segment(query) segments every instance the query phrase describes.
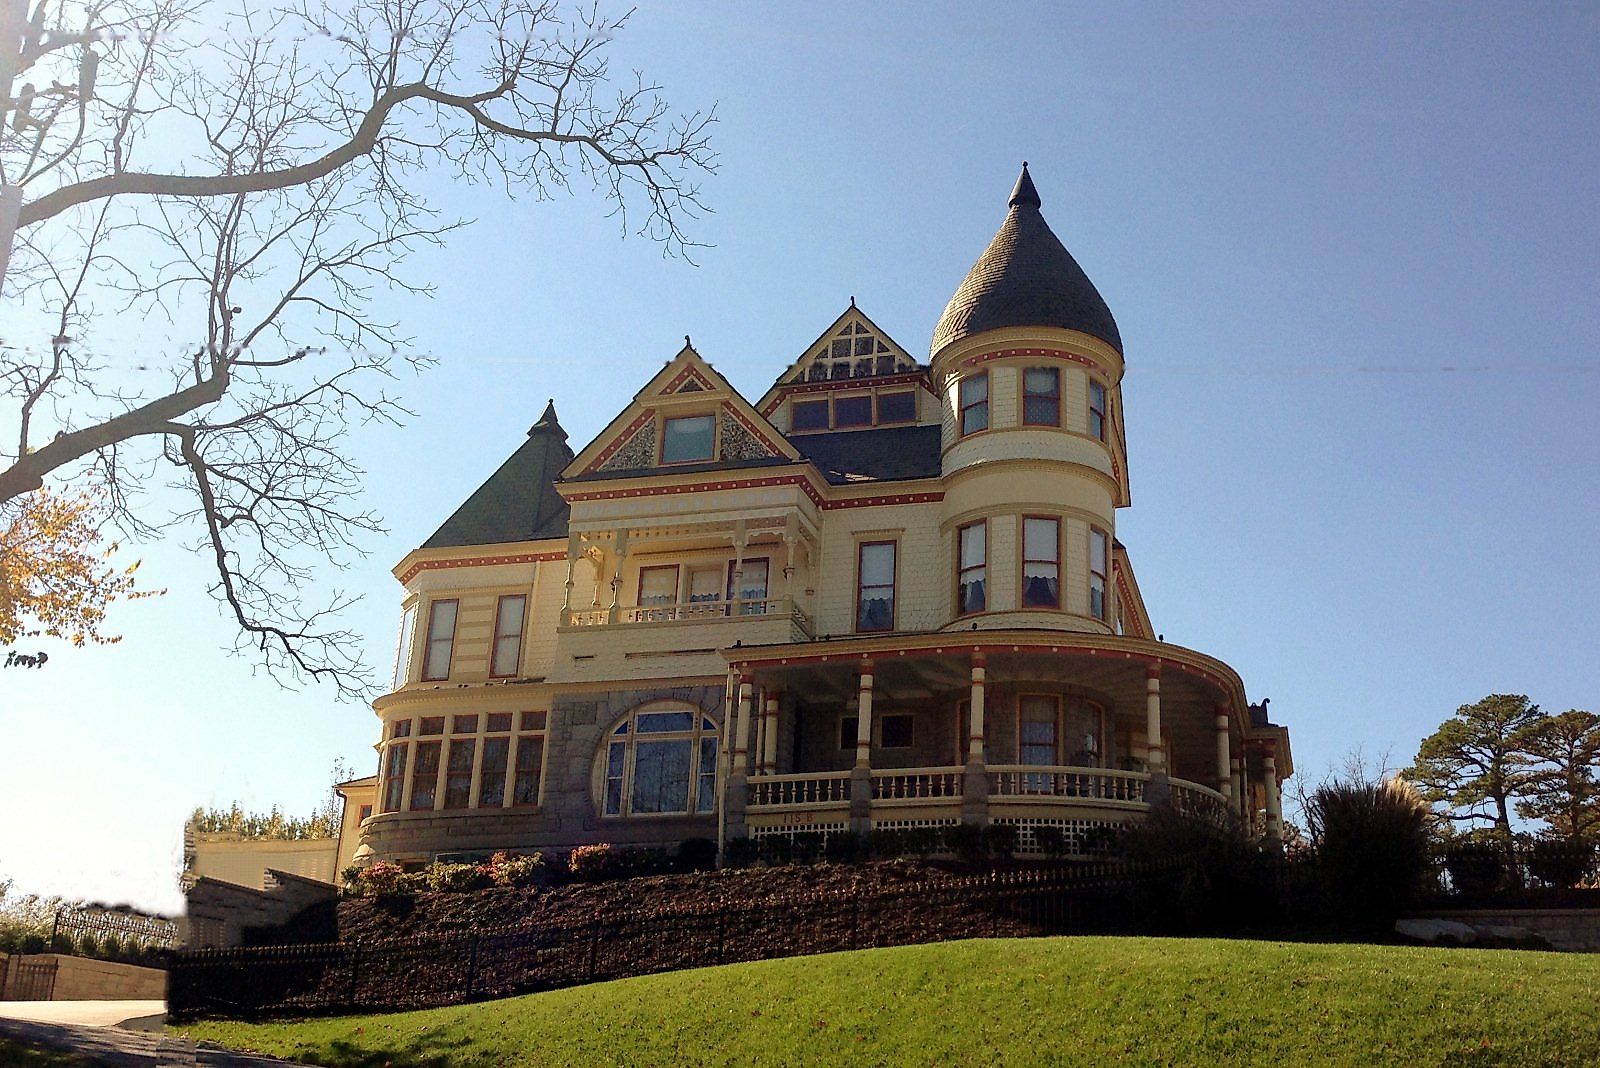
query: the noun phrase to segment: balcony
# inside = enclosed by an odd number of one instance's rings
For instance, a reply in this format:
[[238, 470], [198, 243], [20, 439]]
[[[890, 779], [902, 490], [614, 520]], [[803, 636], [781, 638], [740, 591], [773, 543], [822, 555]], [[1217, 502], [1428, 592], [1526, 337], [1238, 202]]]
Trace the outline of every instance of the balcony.
[[568, 611], [566, 625], [574, 628], [614, 626], [705, 624], [764, 622], [788, 618], [795, 633], [794, 640], [813, 640], [814, 634], [810, 619], [788, 598], [764, 600], [709, 600], [681, 603], [622, 606]]

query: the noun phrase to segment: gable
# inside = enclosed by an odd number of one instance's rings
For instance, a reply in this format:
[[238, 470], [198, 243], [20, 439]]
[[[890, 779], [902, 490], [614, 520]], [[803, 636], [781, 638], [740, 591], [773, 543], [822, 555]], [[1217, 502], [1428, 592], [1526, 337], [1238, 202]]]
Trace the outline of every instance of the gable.
[[[629, 405], [566, 467], [563, 478], [589, 478], [787, 463], [799, 461], [799, 453], [687, 342], [683, 350], [640, 390]], [[711, 419], [709, 456], [692, 462], [666, 462], [663, 446], [670, 419]]]
[[851, 306], [835, 320], [777, 380], [778, 385], [870, 377], [913, 372], [920, 369], [918, 362], [856, 306], [852, 297]]

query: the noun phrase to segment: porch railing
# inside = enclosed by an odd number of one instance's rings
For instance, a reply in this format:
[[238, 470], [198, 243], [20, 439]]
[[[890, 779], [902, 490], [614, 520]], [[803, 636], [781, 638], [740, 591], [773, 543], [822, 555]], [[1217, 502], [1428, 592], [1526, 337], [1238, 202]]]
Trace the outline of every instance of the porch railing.
[[992, 765], [988, 768], [991, 796], [1018, 800], [1075, 798], [1107, 801], [1143, 803], [1148, 775], [1144, 773], [1070, 766]]
[[1220, 816], [1227, 811], [1229, 802], [1219, 791], [1192, 781], [1172, 778], [1169, 782], [1171, 801], [1179, 810], [1193, 815]]
[[[811, 634], [810, 619], [788, 598], [763, 600], [713, 600], [679, 603], [621, 606], [616, 611], [616, 624], [713, 622], [734, 619], [787, 617], [807, 635]], [[611, 611], [608, 607], [568, 611], [568, 625], [576, 627], [608, 625], [611, 621]]]
[[960, 799], [964, 789], [964, 770], [949, 768], [914, 768], [910, 769], [874, 770], [871, 775], [873, 801], [916, 801], [928, 799]]
[[851, 772], [836, 772], [767, 776], [758, 776], [749, 780], [748, 806], [752, 809], [774, 807], [848, 803], [850, 799], [850, 780]]

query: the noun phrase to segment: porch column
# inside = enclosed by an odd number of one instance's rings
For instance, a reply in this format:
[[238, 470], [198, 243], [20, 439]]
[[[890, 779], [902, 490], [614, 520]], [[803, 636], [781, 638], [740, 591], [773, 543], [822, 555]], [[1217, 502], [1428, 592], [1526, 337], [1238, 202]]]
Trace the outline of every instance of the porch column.
[[623, 579], [623, 570], [628, 551], [628, 532], [625, 528], [617, 536], [615, 547], [615, 568], [611, 582], [611, 599], [607, 612], [607, 623], [613, 625], [618, 621], [620, 595]]
[[985, 711], [986, 659], [979, 653], [973, 657], [970, 675], [969, 721], [970, 725], [967, 763], [972, 764], [983, 764], [985, 760]]
[[749, 676], [740, 672], [735, 686], [733, 674], [729, 678], [730, 717], [733, 721], [731, 755], [729, 762], [720, 827], [723, 846], [729, 840], [747, 836], [746, 814], [748, 802], [747, 747], [753, 686]]
[[1268, 749], [1263, 758], [1263, 784], [1265, 796], [1267, 817], [1266, 836], [1274, 845], [1282, 845], [1282, 825], [1281, 802], [1276, 771], [1275, 755]]
[[1147, 723], [1146, 727], [1147, 741], [1147, 769], [1151, 774], [1164, 773], [1168, 770], [1162, 745], [1162, 733], [1160, 687], [1160, 665], [1152, 665], [1147, 670]]
[[749, 772], [749, 747], [752, 723], [753, 685], [749, 676], [745, 675], [740, 678], [738, 693], [738, 706], [732, 775], [739, 777], [747, 777]]
[[985, 741], [986, 734], [985, 719], [986, 661], [982, 652], [974, 652], [970, 672], [969, 721], [969, 733], [963, 778], [962, 823], [983, 826], [988, 824], [989, 781], [986, 768]]
[[1227, 798], [1232, 798], [1232, 782], [1230, 770], [1230, 721], [1226, 706], [1218, 705], [1216, 721], [1217, 739], [1217, 774], [1220, 792]]
[[761, 775], [776, 775], [777, 756], [779, 701], [776, 696], [770, 695], [766, 698], [763, 720], [762, 752], [760, 766]]
[[874, 666], [872, 660], [864, 659], [859, 664], [858, 709], [858, 719], [855, 763], [851, 773], [850, 796], [850, 829], [858, 835], [870, 832], [872, 791], [870, 760], [872, 732], [872, 706], [874, 675]]
[[1243, 785], [1240, 759], [1236, 757], [1230, 757], [1229, 763], [1232, 807], [1237, 815], [1242, 819], [1246, 817], [1245, 806], [1245, 796]]

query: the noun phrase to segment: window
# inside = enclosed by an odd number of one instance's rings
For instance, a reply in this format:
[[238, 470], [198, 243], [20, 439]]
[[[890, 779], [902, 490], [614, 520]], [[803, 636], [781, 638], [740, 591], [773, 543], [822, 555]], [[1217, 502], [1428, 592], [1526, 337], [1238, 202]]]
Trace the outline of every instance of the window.
[[497, 606], [490, 675], [498, 678], [513, 677], [518, 673], [527, 599], [525, 595], [500, 596]]
[[859, 729], [859, 716], [843, 716], [839, 722], [839, 742], [838, 749], [843, 750], [853, 750], [857, 748], [858, 741], [857, 737]]
[[519, 730], [516, 739], [515, 772], [513, 787], [512, 804], [518, 806], [533, 806], [539, 804], [544, 740], [547, 718], [544, 711], [525, 711], [520, 713]]
[[1053, 518], [1025, 517], [1023, 521], [1023, 607], [1060, 608], [1060, 521]]
[[988, 400], [989, 384], [987, 372], [979, 372], [961, 380], [958, 387], [959, 415], [959, 427], [958, 436], [962, 437], [989, 428]]
[[509, 735], [492, 735], [483, 739], [483, 751], [479, 793], [479, 808], [503, 808], [510, 743]]
[[839, 397], [834, 400], [834, 426], [839, 427], [853, 427], [871, 425], [873, 418], [873, 399], [871, 394], [845, 397]]
[[724, 590], [723, 570], [720, 566], [694, 568], [690, 570], [688, 600], [690, 607], [685, 610], [685, 616], [700, 617], [725, 614], [725, 607], [721, 604]]
[[714, 456], [716, 418], [713, 414], [669, 418], [665, 420], [663, 431], [662, 463], [682, 463], [711, 460]]
[[384, 790], [382, 802], [383, 812], [394, 812], [400, 809], [404, 786], [405, 768], [408, 744], [391, 742], [386, 751], [384, 761]]
[[958, 528], [958, 557], [957, 571], [958, 592], [957, 601], [958, 615], [986, 611], [986, 522], [980, 521]]
[[791, 410], [791, 427], [792, 431], [823, 430], [829, 428], [829, 402], [825, 399], [820, 400], [794, 401]]
[[373, 805], [360, 805], [358, 812], [358, 824], [367, 819], [373, 814]]
[[441, 741], [416, 742], [412, 769], [410, 809], [414, 811], [432, 810], [434, 806], [439, 768]]
[[476, 748], [476, 738], [453, 738], [449, 744], [443, 809], [467, 808], [470, 797], [473, 767]]
[[638, 601], [641, 606], [674, 604], [677, 598], [678, 569], [677, 565], [645, 567], [641, 569]]
[[452, 733], [457, 735], [470, 734], [477, 734], [478, 717], [475, 713], [470, 715], [456, 715], [452, 717]]
[[893, 628], [894, 610], [896, 558], [896, 542], [864, 542], [858, 548], [858, 590], [856, 619], [858, 631], [889, 630]]
[[419, 722], [418, 735], [440, 735], [444, 733], [444, 716], [433, 716], [431, 717], [422, 717]]
[[1107, 618], [1107, 587], [1109, 538], [1105, 532], [1097, 528], [1091, 528], [1090, 539], [1090, 576], [1089, 580], [1090, 610], [1092, 616], [1103, 620]]
[[399, 690], [408, 680], [417, 614], [415, 603], [405, 608], [400, 626], [392, 689]]
[[1106, 387], [1098, 381], [1091, 378], [1089, 382], [1089, 433], [1100, 441], [1106, 441]]
[[916, 419], [916, 397], [914, 391], [904, 391], [877, 395], [877, 422], [883, 424], [910, 422]]
[[880, 720], [880, 746], [885, 749], [910, 749], [914, 743], [914, 715], [901, 713], [884, 715]]
[[[747, 558], [742, 561], [742, 569], [738, 578], [738, 596], [743, 602], [741, 615], [760, 615], [765, 613], [768, 595], [769, 561], [765, 558]], [[730, 561], [728, 567], [727, 598], [731, 603], [735, 598], [735, 561]]]
[[696, 707], [664, 708], [659, 705], [648, 705], [632, 713], [614, 728], [604, 756], [602, 809], [607, 816], [707, 813], [715, 812], [717, 726]]
[[1025, 765], [1053, 766], [1058, 764], [1059, 744], [1058, 722], [1059, 700], [1055, 696], [1024, 694], [1019, 699], [1018, 762]]
[[1028, 368], [1023, 371], [1023, 423], [1027, 425], [1050, 426], [1059, 426], [1061, 422], [1060, 387], [1059, 370], [1055, 368]]
[[423, 675], [423, 681], [437, 681], [447, 679], [450, 672], [458, 606], [458, 602], [452, 599], [433, 602], [430, 606], [427, 645]]

